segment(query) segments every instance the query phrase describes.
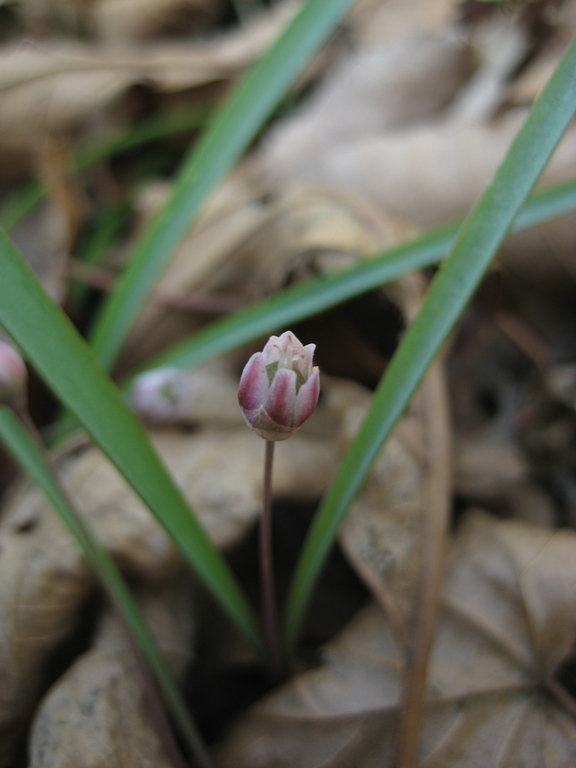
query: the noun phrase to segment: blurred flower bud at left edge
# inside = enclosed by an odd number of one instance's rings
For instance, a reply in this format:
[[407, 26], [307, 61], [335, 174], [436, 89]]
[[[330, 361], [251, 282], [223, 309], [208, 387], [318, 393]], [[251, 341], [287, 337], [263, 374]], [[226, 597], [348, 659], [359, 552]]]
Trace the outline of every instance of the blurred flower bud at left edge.
[[15, 405], [25, 402], [27, 381], [27, 369], [21, 357], [16, 350], [4, 342], [0, 341], [0, 403], [6, 405]]

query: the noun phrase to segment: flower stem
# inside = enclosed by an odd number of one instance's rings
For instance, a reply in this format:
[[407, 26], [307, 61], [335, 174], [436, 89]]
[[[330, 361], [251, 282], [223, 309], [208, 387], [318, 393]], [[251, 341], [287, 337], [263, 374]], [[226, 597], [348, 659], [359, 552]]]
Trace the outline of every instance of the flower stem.
[[275, 441], [266, 440], [263, 491], [263, 511], [260, 532], [260, 550], [261, 572], [262, 605], [264, 629], [267, 648], [270, 673], [273, 680], [280, 681], [283, 675], [283, 661], [276, 601], [272, 548], [272, 473]]

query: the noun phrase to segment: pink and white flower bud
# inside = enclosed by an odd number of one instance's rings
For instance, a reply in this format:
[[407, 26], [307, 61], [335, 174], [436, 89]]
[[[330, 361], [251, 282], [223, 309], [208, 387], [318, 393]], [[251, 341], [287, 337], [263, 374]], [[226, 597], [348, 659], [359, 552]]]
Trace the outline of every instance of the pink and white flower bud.
[[179, 371], [171, 368], [159, 368], [142, 373], [134, 380], [130, 400], [131, 406], [135, 413], [142, 419], [153, 424], [166, 424], [178, 421], [181, 416], [181, 401], [179, 389]]
[[279, 337], [272, 335], [262, 351], [254, 354], [245, 366], [239, 383], [238, 400], [246, 422], [258, 435], [267, 440], [278, 441], [288, 439], [312, 414], [318, 401], [320, 385], [318, 368], [313, 366], [314, 344], [303, 346], [292, 332], [287, 331]]
[[0, 404], [11, 405], [23, 400], [25, 395], [27, 380], [27, 369], [20, 355], [9, 345], [0, 341]]

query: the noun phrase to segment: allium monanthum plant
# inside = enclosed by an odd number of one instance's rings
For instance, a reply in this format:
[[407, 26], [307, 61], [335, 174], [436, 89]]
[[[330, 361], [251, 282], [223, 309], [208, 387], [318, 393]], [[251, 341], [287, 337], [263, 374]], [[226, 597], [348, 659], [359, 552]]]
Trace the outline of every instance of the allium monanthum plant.
[[288, 439], [311, 416], [318, 402], [320, 385], [318, 368], [313, 365], [314, 343], [304, 346], [291, 331], [286, 331], [280, 337], [272, 336], [262, 351], [254, 354], [245, 366], [239, 383], [238, 398], [241, 409], [248, 426], [257, 434], [266, 440], [263, 492], [263, 510], [260, 534], [260, 547], [263, 618], [271, 675], [277, 681], [283, 677], [284, 667], [277, 613], [274, 583], [271, 532], [271, 485], [274, 448], [275, 442]]
[[254, 354], [244, 368], [240, 381], [238, 395], [240, 406], [246, 422], [258, 435], [267, 440], [278, 441], [288, 439], [312, 415], [318, 400], [320, 387], [318, 367], [313, 366], [314, 343], [304, 346], [291, 331], [286, 331], [280, 337], [272, 336], [262, 351]]

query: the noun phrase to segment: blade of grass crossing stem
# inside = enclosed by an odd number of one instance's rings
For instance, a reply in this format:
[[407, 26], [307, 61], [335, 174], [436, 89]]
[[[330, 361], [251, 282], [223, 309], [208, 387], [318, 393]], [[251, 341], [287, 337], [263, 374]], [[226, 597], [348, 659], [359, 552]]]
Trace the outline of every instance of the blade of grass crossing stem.
[[35, 276], [4, 233], [0, 229], [0, 263], [3, 269], [0, 284], [0, 322], [50, 388], [76, 417], [160, 522], [196, 572], [229, 615], [255, 646], [260, 648], [260, 633], [247, 601], [230, 570], [189, 507], [154, 450], [145, 431], [128, 408], [117, 388], [99, 365], [92, 351], [79, 335], [67, 318], [46, 294]]
[[294, 641], [311, 591], [346, 512], [364, 481], [376, 456], [422, 380], [428, 367], [439, 352], [489, 266], [520, 208], [545, 166], [576, 112], [576, 38], [568, 49], [554, 74], [536, 102], [489, 186], [463, 224], [450, 254], [431, 285], [420, 312], [402, 340], [375, 394], [372, 404], [358, 433], [346, 454], [315, 518], [299, 559], [289, 594], [284, 627], [286, 644], [290, 647]]
[[[313, 279], [302, 285], [287, 289], [236, 313], [213, 323], [196, 333], [192, 338], [179, 343], [146, 364], [146, 369], [167, 366], [185, 369], [193, 367], [230, 351], [243, 344], [288, 326], [330, 308], [370, 290], [375, 289], [412, 271], [434, 265], [446, 256], [456, 239], [458, 224], [432, 232], [414, 241], [368, 258], [355, 267], [337, 274]], [[517, 231], [532, 227], [576, 210], [576, 180], [538, 194], [528, 201], [516, 219], [513, 230]]]
[[40, 487], [82, 549], [88, 563], [106, 590], [114, 595], [115, 603], [125, 622], [130, 628], [141, 652], [153, 672], [159, 688], [192, 754], [196, 755], [199, 765], [209, 765], [205, 750], [182, 697], [147, 625], [122, 576], [86, 521], [81, 526], [55, 480], [40, 451], [17, 416], [5, 405], [0, 410], [0, 440], [21, 467]]
[[300, 71], [333, 31], [354, 0], [307, 0], [276, 43], [233, 92], [183, 166], [170, 197], [136, 246], [129, 266], [96, 322], [91, 339], [98, 358], [105, 368], [111, 368], [126, 337], [177, 246], [191, 226], [207, 198], [224, 176], [241, 156]]

